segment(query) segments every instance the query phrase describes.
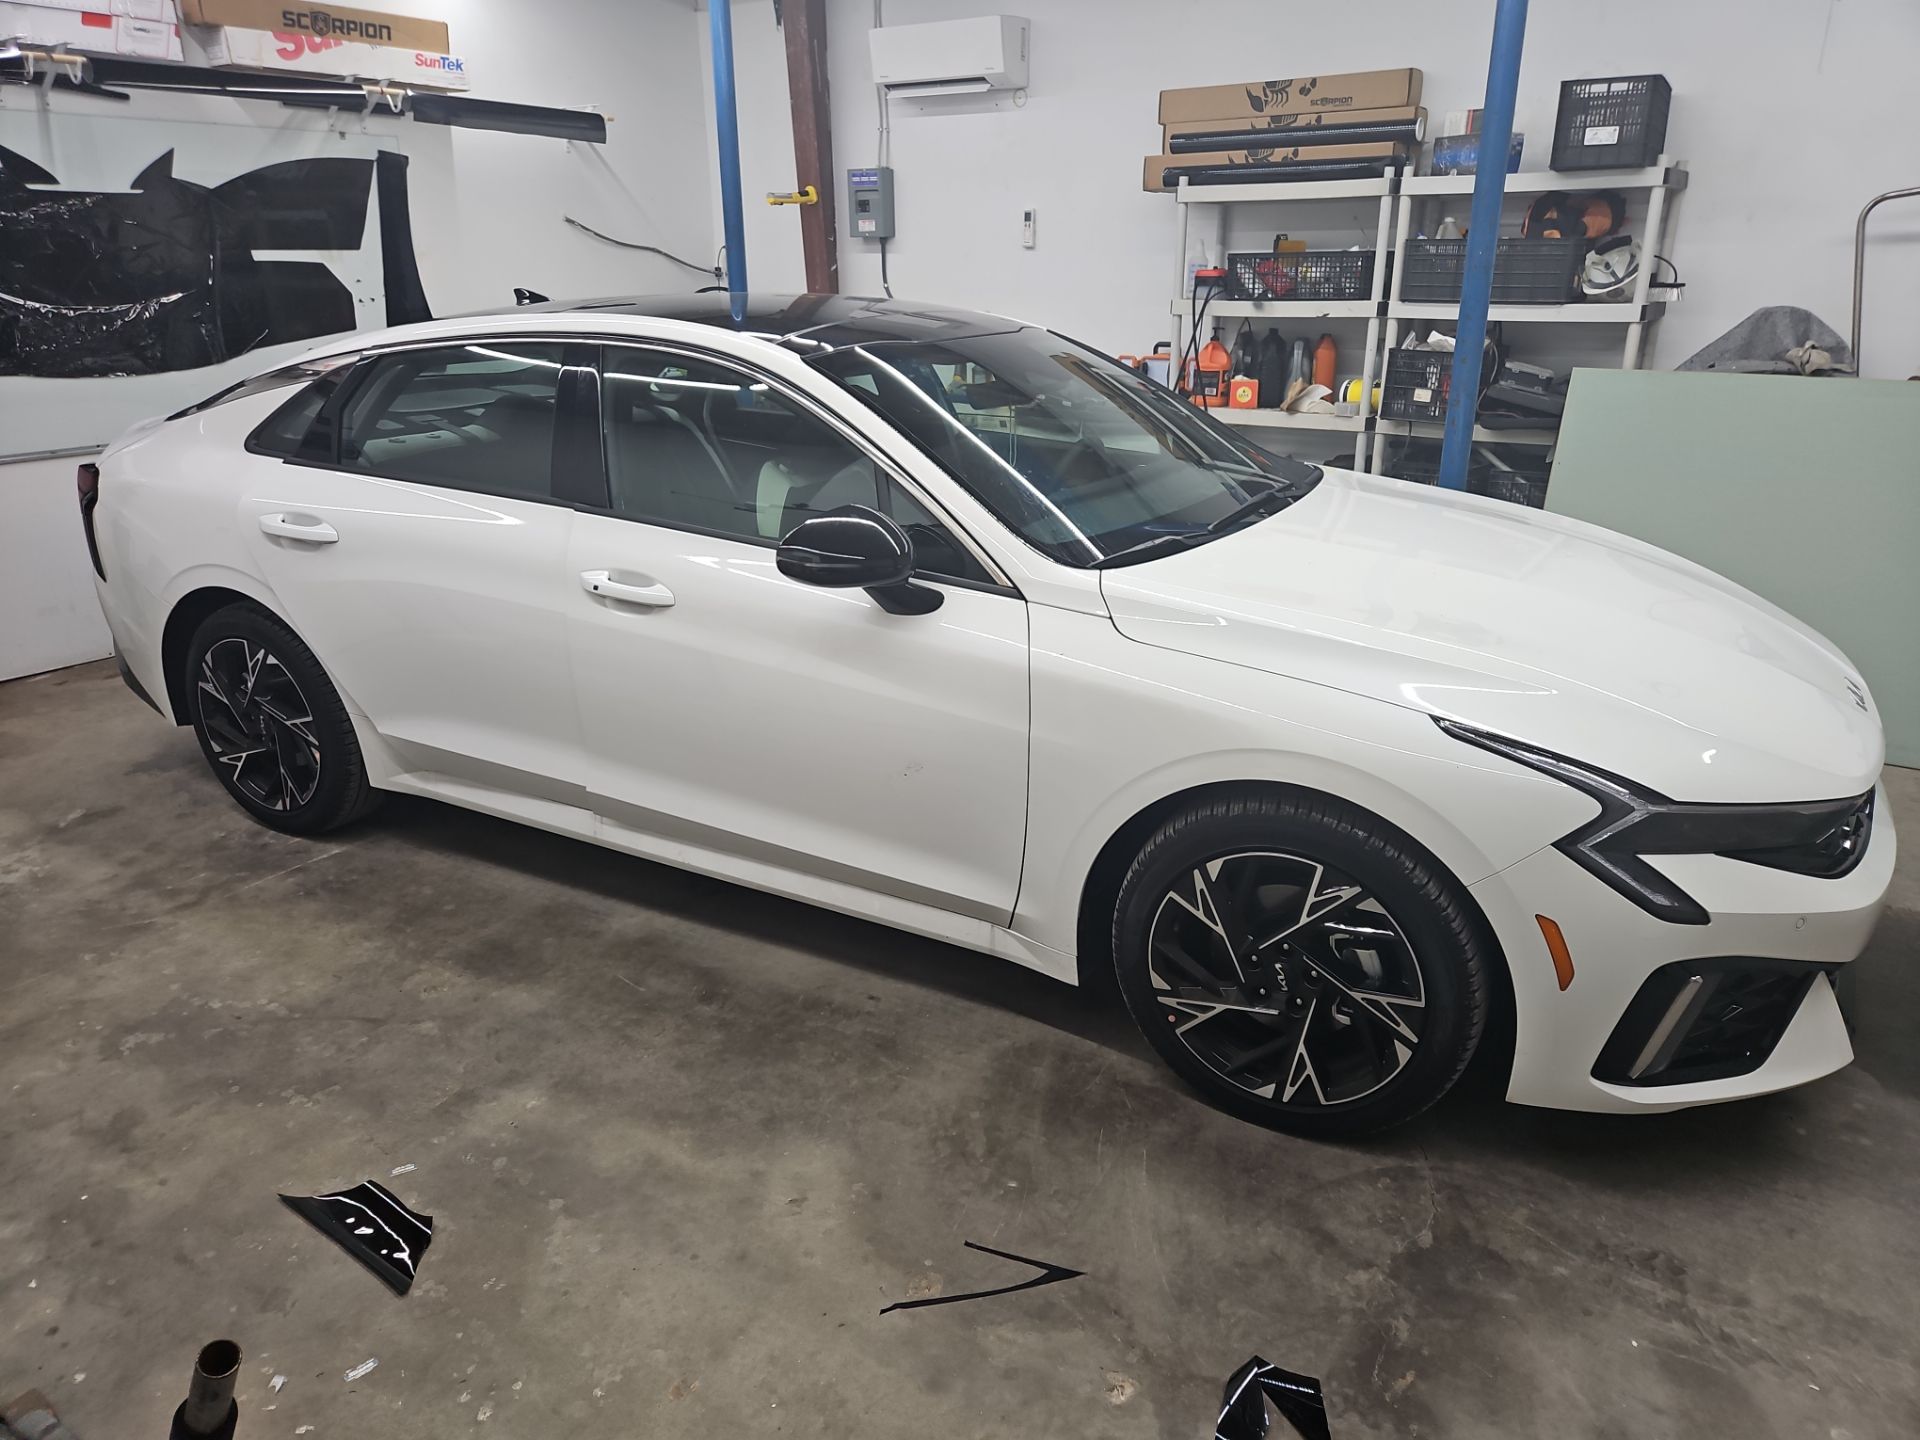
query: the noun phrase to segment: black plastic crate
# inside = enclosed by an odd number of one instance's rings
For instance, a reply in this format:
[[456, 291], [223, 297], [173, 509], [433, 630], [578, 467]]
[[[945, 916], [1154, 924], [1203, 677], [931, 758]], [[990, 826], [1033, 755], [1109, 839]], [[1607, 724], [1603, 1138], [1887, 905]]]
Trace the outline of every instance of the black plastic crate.
[[[1530, 473], [1524, 469], [1502, 469], [1479, 453], [1486, 448], [1484, 444], [1475, 446], [1476, 453], [1468, 464], [1467, 492], [1536, 508], [1543, 508], [1549, 480], [1547, 473]], [[1414, 483], [1433, 485], [1438, 484], [1442, 446], [1436, 441], [1409, 439], [1390, 449], [1383, 462], [1384, 474]], [[1541, 457], [1546, 451], [1510, 447], [1502, 454]], [[1530, 459], [1522, 464], [1539, 462]]]
[[1562, 81], [1551, 159], [1553, 171], [1575, 171], [1614, 168], [1639, 168], [1654, 165], [1665, 147], [1672, 87], [1663, 75], [1644, 75]]
[[1312, 301], [1365, 300], [1371, 297], [1375, 258], [1373, 250], [1308, 251], [1270, 253], [1232, 253], [1228, 254], [1229, 290], [1231, 298], [1242, 300], [1291, 300]]
[[[1584, 239], [1499, 238], [1490, 302], [1509, 305], [1570, 303], [1579, 299], [1578, 280], [1588, 244]], [[1467, 241], [1463, 239], [1408, 240], [1400, 299], [1412, 303], [1456, 303], [1461, 297]]]
[[1546, 477], [1528, 475], [1520, 471], [1495, 471], [1471, 474], [1468, 481], [1468, 492], [1537, 508], [1543, 508], [1548, 482]]
[[1396, 348], [1387, 352], [1380, 415], [1385, 419], [1444, 421], [1453, 355], [1449, 352]]

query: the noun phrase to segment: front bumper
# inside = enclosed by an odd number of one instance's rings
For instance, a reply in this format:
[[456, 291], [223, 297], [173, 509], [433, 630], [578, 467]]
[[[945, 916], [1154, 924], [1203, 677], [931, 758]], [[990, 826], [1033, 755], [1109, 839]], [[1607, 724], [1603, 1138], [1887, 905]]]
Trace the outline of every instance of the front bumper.
[[[1529, 1105], [1622, 1113], [1667, 1110], [1773, 1092], [1818, 1078], [1849, 1064], [1853, 1051], [1834, 989], [1837, 973], [1867, 945], [1892, 877], [1897, 845], [1891, 811], [1880, 791], [1868, 850], [1852, 872], [1835, 880], [1810, 877], [1711, 855], [1649, 857], [1710, 912], [1708, 925], [1679, 925], [1657, 920], [1550, 847], [1471, 887], [1504, 948], [1514, 988], [1516, 1035], [1508, 1099]], [[1757, 1065], [1686, 1064], [1714, 1039], [1705, 1032], [1732, 1005], [1723, 1002], [1709, 1015], [1691, 1001], [1702, 988], [1712, 996], [1717, 974], [1757, 985], [1753, 991], [1727, 991], [1750, 1005], [1756, 995], [1778, 1011], [1753, 1050]], [[1540, 927], [1539, 916], [1551, 917], [1565, 937], [1574, 975], [1563, 991]], [[1703, 986], [1684, 988], [1695, 973], [1706, 978]], [[1785, 977], [1781, 984], [1758, 985], [1769, 974]], [[1654, 1033], [1671, 1016], [1667, 1032]]]

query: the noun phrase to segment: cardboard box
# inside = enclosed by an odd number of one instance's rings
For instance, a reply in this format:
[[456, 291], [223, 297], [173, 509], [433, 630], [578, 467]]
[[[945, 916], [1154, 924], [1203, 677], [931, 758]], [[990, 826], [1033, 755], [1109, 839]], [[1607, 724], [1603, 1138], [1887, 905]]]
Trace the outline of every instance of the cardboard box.
[[37, 7], [89, 12], [164, 22], [174, 25], [178, 20], [174, 0], [22, 0]]
[[1159, 194], [1177, 187], [1178, 179], [1167, 181], [1166, 172], [1198, 167], [1256, 167], [1277, 169], [1302, 162], [1406, 161], [1406, 147], [1388, 143], [1295, 147], [1283, 149], [1196, 152], [1179, 155], [1153, 155], [1145, 158], [1143, 173], [1143, 190]]
[[1421, 72], [1415, 68], [1318, 76], [1166, 90], [1159, 95], [1159, 120], [1162, 125], [1193, 120], [1227, 120], [1264, 115], [1381, 109], [1418, 105], [1421, 94]]
[[[1172, 140], [1182, 135], [1247, 135], [1247, 144], [1270, 145], [1285, 141], [1284, 132], [1314, 129], [1328, 125], [1416, 125], [1416, 139], [1423, 138], [1427, 112], [1417, 105], [1362, 111], [1322, 111], [1307, 113], [1284, 112], [1276, 115], [1242, 117], [1232, 120], [1198, 120], [1173, 122], [1163, 126], [1163, 152], [1172, 153]], [[1225, 141], [1207, 148], [1240, 148]]]
[[297, 33], [220, 27], [194, 29], [193, 36], [211, 67], [272, 71], [290, 71], [334, 77], [400, 83], [424, 89], [465, 90], [470, 85], [465, 59], [440, 52], [408, 51], [384, 45], [361, 44]]
[[180, 18], [188, 24], [296, 34], [322, 40], [331, 39], [353, 44], [374, 45], [444, 54], [450, 50], [449, 30], [444, 22], [363, 9], [305, 4], [283, 4], [278, 0], [180, 0]]
[[84, 9], [36, 4], [0, 3], [0, 37], [17, 36], [23, 43], [84, 53], [145, 59], [182, 61], [183, 50], [179, 27], [170, 20], [160, 21], [109, 12], [103, 7]]

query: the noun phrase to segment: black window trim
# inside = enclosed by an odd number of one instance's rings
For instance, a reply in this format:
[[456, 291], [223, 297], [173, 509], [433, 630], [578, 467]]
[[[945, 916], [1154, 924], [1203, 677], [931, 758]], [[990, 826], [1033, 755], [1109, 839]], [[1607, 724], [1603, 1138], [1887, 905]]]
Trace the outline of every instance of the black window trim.
[[587, 423], [602, 459], [599, 472], [601, 503], [435, 485], [423, 480], [381, 475], [375, 478], [458, 494], [478, 494], [526, 503], [551, 505], [623, 521], [777, 550], [780, 541], [621, 514], [613, 509], [604, 462], [604, 430], [599, 408], [604, 352], [609, 348], [634, 348], [669, 353], [750, 373], [775, 393], [822, 421], [872, 461], [960, 540], [993, 580], [983, 581], [915, 571], [916, 581], [1025, 599], [1006, 571], [985, 547], [902, 467], [847, 422], [783, 378], [748, 359], [674, 339], [543, 329], [504, 333], [487, 331], [393, 342], [362, 350], [344, 370], [343, 380], [312, 423], [330, 425], [331, 460], [278, 454], [255, 447], [253, 431], [244, 445], [248, 452], [283, 463], [365, 477], [372, 473], [337, 461], [340, 412], [364, 382], [375, 361], [399, 352], [480, 344], [557, 343], [595, 349], [592, 419], [588, 420], [561, 388], [556, 419], [555, 458], [560, 457], [562, 427]]
[[[555, 429], [550, 457], [550, 476], [557, 488], [567, 451], [602, 454], [598, 439], [598, 376], [596, 340], [576, 334], [497, 335], [481, 333], [379, 346], [360, 353], [349, 366], [340, 366], [341, 381], [308, 428], [328, 426], [329, 459], [280, 454], [257, 446], [256, 437], [283, 407], [277, 407], [246, 439], [247, 452], [287, 464], [447, 492], [454, 495], [483, 495], [493, 499], [552, 506], [591, 513], [605, 513], [605, 505], [554, 494], [546, 496], [488, 488], [441, 485], [414, 477], [387, 474], [343, 463], [338, 459], [341, 415], [365, 383], [379, 360], [409, 351], [460, 348], [478, 344], [555, 344], [595, 353], [594, 361], [577, 366], [565, 359], [556, 389]], [[594, 469], [591, 488], [601, 497], [609, 496], [603, 462]], [[569, 372], [579, 369], [592, 374], [592, 384], [569, 383]], [[588, 393], [592, 396], [592, 415], [580, 414]], [[310, 383], [322, 383], [331, 377], [323, 374]]]
[[351, 361], [315, 376], [276, 405], [247, 435], [243, 448], [249, 453], [264, 458], [287, 462], [293, 461], [296, 456], [265, 448], [259, 438], [280, 414], [308, 394], [314, 387], [333, 383], [333, 390], [309, 424], [298, 443], [304, 444], [306, 436], [312, 434], [314, 426], [329, 418], [343, 395], [358, 387], [364, 364], [364, 357], [357, 357]]
[[[797, 391], [781, 377], [738, 357], [671, 340], [655, 340], [649, 337], [605, 336], [599, 337], [604, 371], [604, 352], [610, 348], [637, 349], [670, 354], [747, 373], [766, 384], [773, 394], [794, 404], [826, 424], [864, 456], [951, 532], [989, 575], [1000, 579], [981, 581], [915, 570], [915, 581], [1025, 599], [1001, 566], [950, 513], [859, 432], [807, 395]], [[782, 541], [693, 525], [619, 513], [610, 506], [597, 512], [625, 522], [741, 543], [757, 548], [777, 550]]]

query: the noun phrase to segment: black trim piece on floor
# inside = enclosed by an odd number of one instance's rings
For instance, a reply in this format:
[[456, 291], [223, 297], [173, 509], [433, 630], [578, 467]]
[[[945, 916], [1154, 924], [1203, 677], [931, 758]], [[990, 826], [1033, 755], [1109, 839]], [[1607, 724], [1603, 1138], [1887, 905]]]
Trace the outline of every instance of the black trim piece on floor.
[[1316, 1378], [1285, 1370], [1255, 1354], [1228, 1379], [1215, 1431], [1216, 1440], [1266, 1440], [1270, 1433], [1268, 1401], [1302, 1440], [1331, 1440], [1321, 1382]]
[[1083, 1276], [1085, 1272], [1031, 1259], [966, 1240], [965, 1247], [1025, 1265], [1043, 1272], [1024, 1281], [994, 1289], [895, 1302], [878, 1313], [883, 1315], [892, 1311], [935, 1306], [988, 1297], [1015, 1293]]

